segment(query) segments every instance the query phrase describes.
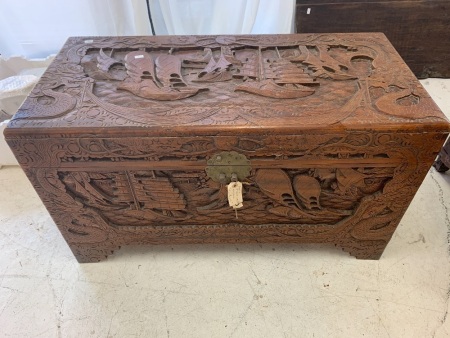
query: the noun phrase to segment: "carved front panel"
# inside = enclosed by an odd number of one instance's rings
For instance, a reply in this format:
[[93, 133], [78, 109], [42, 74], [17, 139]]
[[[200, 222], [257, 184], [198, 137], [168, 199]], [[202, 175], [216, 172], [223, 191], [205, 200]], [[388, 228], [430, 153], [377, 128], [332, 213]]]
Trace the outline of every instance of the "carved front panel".
[[[33, 168], [31, 163], [22, 163], [29, 177], [74, 252], [81, 261], [99, 259], [117, 246], [128, 243], [179, 243], [257, 241], [282, 242], [333, 242], [361, 258], [379, 256], [415, 193], [443, 139], [443, 134], [430, 134], [419, 137], [413, 134], [346, 134], [291, 136], [276, 136], [276, 140], [286, 145], [285, 155], [280, 156], [269, 137], [247, 137], [239, 140], [215, 138], [217, 144], [260, 145], [244, 151], [250, 160], [252, 168], [250, 175], [244, 182], [244, 207], [238, 210], [238, 218], [228, 205], [226, 186], [209, 179], [205, 171], [208, 157], [218, 151], [202, 140], [203, 147], [196, 147], [192, 157], [186, 156], [182, 150], [193, 144], [191, 139], [174, 139], [162, 141], [172, 145], [173, 155], [158, 158], [156, 150], [139, 152], [130, 147], [117, 147], [118, 143], [131, 145], [133, 140], [103, 140], [99, 143], [80, 139], [77, 144], [90, 144], [83, 149], [74, 146], [75, 140], [67, 139], [63, 145], [39, 148], [42, 154], [54, 152], [58, 161], [53, 168]], [[21, 149], [36, 150], [27, 146], [27, 139], [13, 144]], [[101, 148], [98, 144], [114, 144], [115, 157], [111, 157], [111, 149]], [[134, 141], [151, 143], [152, 139]]]
[[215, 182], [208, 178], [204, 171], [163, 171], [155, 170], [100, 173], [74, 172], [58, 172], [58, 177], [64, 185], [66, 192], [87, 207], [95, 209], [111, 226], [139, 226], [156, 225], [224, 223], [260, 224], [292, 223], [333, 225], [352, 215], [362, 199], [381, 192], [386, 183], [393, 177], [394, 171], [393, 167], [369, 168], [359, 168], [302, 169], [294, 170], [272, 169], [259, 169], [254, 171], [248, 181], [244, 182], [244, 207], [239, 209], [237, 220], [233, 211], [228, 205], [226, 185]]

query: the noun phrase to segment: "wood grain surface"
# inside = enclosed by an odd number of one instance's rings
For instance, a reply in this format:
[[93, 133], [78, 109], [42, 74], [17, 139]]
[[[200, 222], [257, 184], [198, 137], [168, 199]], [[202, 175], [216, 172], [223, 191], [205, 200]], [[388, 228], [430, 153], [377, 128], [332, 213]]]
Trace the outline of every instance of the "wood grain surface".
[[450, 77], [450, 48], [446, 40], [450, 24], [450, 3], [446, 0], [413, 0], [391, 1], [369, 0], [354, 1], [350, 0], [297, 0], [296, 15], [296, 25], [298, 33], [358, 32], [384, 32], [410, 68], [418, 78], [437, 77]]

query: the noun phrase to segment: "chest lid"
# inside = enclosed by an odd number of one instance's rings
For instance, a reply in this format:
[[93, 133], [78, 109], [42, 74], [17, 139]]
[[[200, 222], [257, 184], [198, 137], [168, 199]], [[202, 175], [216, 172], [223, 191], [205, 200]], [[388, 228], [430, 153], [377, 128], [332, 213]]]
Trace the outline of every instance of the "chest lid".
[[410, 132], [447, 131], [449, 123], [382, 33], [359, 33], [352, 34], [245, 35], [235, 36], [100, 37], [74, 37], [69, 39], [10, 123], [5, 133], [8, 139], [23, 135], [53, 134], [110, 136], [131, 135], [154, 136], [231, 135], [261, 133], [296, 134], [310, 130], [382, 130]]

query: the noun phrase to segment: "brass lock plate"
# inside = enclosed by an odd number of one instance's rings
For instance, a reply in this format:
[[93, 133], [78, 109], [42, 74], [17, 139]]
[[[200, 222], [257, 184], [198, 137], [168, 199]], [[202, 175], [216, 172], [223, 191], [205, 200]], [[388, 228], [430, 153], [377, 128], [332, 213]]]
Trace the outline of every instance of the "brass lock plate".
[[233, 181], [244, 181], [250, 174], [251, 169], [250, 160], [247, 159], [245, 155], [240, 154], [234, 151], [226, 151], [213, 155], [207, 162], [206, 173], [208, 177], [215, 181], [223, 184], [227, 184]]

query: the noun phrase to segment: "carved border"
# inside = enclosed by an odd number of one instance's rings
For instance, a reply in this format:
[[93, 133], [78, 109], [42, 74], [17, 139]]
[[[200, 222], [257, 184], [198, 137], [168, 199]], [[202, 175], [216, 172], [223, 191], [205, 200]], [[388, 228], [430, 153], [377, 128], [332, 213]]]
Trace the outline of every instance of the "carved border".
[[[150, 137], [144, 138], [129, 137], [113, 138], [97, 138], [93, 137], [73, 138], [55, 137], [51, 142], [46, 138], [33, 138], [9, 139], [8, 143], [22, 167], [26, 168], [31, 167], [88, 167], [95, 162], [106, 167], [108, 163], [113, 162], [117, 165], [128, 165], [175, 160], [197, 163], [197, 165], [206, 165], [206, 160], [215, 153], [222, 151], [236, 151], [243, 154], [253, 160], [287, 160], [299, 162], [308, 160], [323, 161], [344, 161], [357, 163], [365, 159], [355, 158], [355, 154], [362, 154], [374, 162], [374, 157], [385, 153], [389, 157], [379, 159], [380, 163], [393, 161], [398, 162], [400, 157], [404, 161], [416, 162], [415, 155], [407, 155], [405, 148], [415, 152], [421, 147], [420, 134], [405, 134], [401, 136], [394, 133], [378, 133], [346, 132], [348, 133], [289, 135], [246, 136], [220, 136], [160, 138]], [[436, 134], [439, 140], [445, 140], [445, 134]]]

